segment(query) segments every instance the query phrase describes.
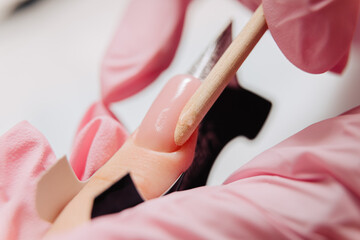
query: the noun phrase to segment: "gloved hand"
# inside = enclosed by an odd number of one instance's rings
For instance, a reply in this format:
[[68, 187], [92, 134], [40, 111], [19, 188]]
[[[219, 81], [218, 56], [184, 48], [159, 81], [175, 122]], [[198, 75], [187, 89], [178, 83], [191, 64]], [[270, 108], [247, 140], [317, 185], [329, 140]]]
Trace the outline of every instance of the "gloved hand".
[[[360, 192], [357, 186], [360, 184], [358, 158], [360, 151], [358, 147], [360, 140], [360, 107], [342, 115], [313, 125], [300, 132], [260, 155], [236, 172], [222, 186], [204, 187], [176, 193], [150, 201], [117, 214], [100, 217], [73, 231], [52, 237], [61, 239], [136, 238], [214, 238], [264, 238], [273, 237], [277, 239], [309, 238], [314, 239], [325, 237], [329, 238], [354, 239], [359, 234], [360, 222], [359, 210]], [[0, 138], [1, 213], [1, 239], [39, 239], [50, 225], [37, 218], [34, 202], [35, 181], [41, 172], [55, 161], [55, 157], [44, 137], [25, 122], [18, 125]]]
[[56, 236], [52, 239], [215, 239], [357, 239], [360, 233], [360, 188], [360, 167], [359, 163], [360, 149], [360, 107], [356, 108], [340, 116], [314, 124], [266, 151], [235, 172], [222, 186], [207, 186], [182, 192], [177, 192], [144, 203], [120, 213], [99, 217], [72, 231]]
[[101, 83], [102, 99], [106, 106], [114, 102], [117, 102], [134, 94], [141, 90], [155, 80], [170, 64], [175, 55], [178, 44], [179, 44], [186, 13], [190, 0], [156, 0], [150, 1], [136, 0], [132, 0], [129, 4], [128, 8], [123, 17], [112, 41], [104, 57], [101, 70]]
[[[105, 55], [101, 72], [101, 80], [102, 96], [106, 106], [136, 93], [145, 87], [157, 78], [161, 72], [169, 66], [175, 54], [179, 42], [187, 8], [191, 0], [156, 0], [152, 1], [132, 0], [126, 13]], [[300, 0], [296, 1], [278, 0], [264, 0], [262, 2], [267, 23], [270, 31], [275, 41], [288, 60], [301, 69], [310, 73], [322, 73], [330, 70], [340, 74], [345, 68], [349, 53], [350, 46], [357, 23], [360, 2], [356, 0], [318, 0], [314, 1]], [[238, 0], [254, 11], [262, 0]]]
[[[56, 158], [48, 142], [43, 135], [27, 122], [21, 122], [0, 137], [0, 239], [40, 239], [51, 225], [38, 217], [35, 207], [35, 194], [37, 182], [44, 171], [56, 162]], [[102, 165], [107, 156], [118, 149], [127, 137], [127, 133], [120, 124], [104, 111], [100, 104], [92, 109], [97, 113], [92, 116], [88, 114], [88, 124], [81, 130], [76, 141], [71, 160], [76, 172], [80, 179], [85, 180]]]

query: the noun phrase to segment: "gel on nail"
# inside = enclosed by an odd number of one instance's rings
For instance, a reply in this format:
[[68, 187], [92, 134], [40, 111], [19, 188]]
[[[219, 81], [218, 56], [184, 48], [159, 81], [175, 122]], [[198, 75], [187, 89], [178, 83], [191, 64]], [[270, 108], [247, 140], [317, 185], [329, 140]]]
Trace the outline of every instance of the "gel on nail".
[[170, 152], [175, 151], [178, 147], [174, 141], [174, 133], [177, 121], [182, 109], [201, 83], [200, 80], [190, 75], [179, 75], [169, 80], [148, 111], [146, 115], [134, 136], [134, 142], [138, 145], [152, 150], [164, 152]]

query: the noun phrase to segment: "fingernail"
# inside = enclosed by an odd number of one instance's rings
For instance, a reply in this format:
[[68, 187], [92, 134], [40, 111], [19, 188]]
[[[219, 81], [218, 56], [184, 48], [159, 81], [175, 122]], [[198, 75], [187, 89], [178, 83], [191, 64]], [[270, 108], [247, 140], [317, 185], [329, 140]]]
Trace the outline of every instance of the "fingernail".
[[171, 79], [164, 87], [150, 108], [134, 136], [134, 142], [138, 145], [155, 151], [168, 152], [174, 152], [178, 147], [174, 141], [174, 132], [180, 114], [183, 108], [189, 99], [200, 85], [200, 80], [190, 75], [180, 75]]

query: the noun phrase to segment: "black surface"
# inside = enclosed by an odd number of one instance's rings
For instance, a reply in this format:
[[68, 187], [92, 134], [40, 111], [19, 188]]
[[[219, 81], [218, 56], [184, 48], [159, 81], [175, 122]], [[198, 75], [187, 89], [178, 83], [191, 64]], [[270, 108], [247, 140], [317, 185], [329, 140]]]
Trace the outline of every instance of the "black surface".
[[[127, 174], [117, 182], [94, 199], [93, 207], [91, 217], [92, 218], [108, 214], [117, 213], [128, 208], [136, 206], [144, 201], [139, 194], [131, 177], [130, 174]], [[166, 195], [178, 190], [183, 179], [183, 175], [181, 175], [174, 184], [164, 195]]]
[[205, 185], [210, 171], [216, 159], [220, 152], [229, 141], [238, 136], [245, 136], [250, 139], [254, 139], [260, 131], [269, 114], [272, 104], [267, 100], [247, 90], [240, 87], [227, 87], [223, 92], [202, 121], [199, 128], [199, 134], [194, 159], [192, 164], [189, 169], [185, 172], [183, 180], [179, 190], [183, 190], [197, 187]]
[[107, 214], [116, 213], [128, 208], [130, 208], [144, 201], [139, 194], [129, 174], [127, 174], [122, 178], [94, 199], [93, 207], [92, 209], [91, 218], [93, 218]]

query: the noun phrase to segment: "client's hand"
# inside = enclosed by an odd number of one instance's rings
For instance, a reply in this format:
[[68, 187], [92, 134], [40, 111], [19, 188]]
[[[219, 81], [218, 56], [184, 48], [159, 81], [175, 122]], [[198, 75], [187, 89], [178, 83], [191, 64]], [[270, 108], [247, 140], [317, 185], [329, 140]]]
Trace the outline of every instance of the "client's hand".
[[151, 199], [161, 196], [191, 164], [194, 156], [197, 137], [195, 132], [188, 142], [180, 147], [176, 145], [173, 138], [176, 124], [180, 113], [183, 107], [199, 85], [201, 81], [189, 76], [184, 75], [173, 78], [168, 82], [151, 107], [140, 126], [127, 140], [124, 144], [107, 163], [103, 166], [93, 175], [85, 186], [70, 202], [61, 213], [52, 226], [50, 231], [53, 232], [63, 231], [76, 226], [90, 219], [94, 198], [108, 188], [127, 173], [130, 173], [135, 185], [144, 199]]

